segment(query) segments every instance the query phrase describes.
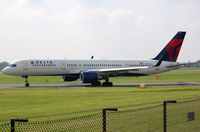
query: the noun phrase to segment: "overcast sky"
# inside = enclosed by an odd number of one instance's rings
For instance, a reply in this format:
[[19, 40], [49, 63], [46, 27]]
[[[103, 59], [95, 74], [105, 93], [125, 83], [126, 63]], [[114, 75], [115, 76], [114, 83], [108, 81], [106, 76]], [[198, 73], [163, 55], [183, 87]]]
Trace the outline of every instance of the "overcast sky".
[[24, 59], [65, 59], [87, 59], [94, 55], [96, 59], [149, 59], [155, 57], [172, 37], [180, 30], [187, 32], [178, 60], [179, 62], [195, 61], [200, 59], [200, 0], [0, 0], [0, 61], [6, 61], [10, 62], [15, 60]]

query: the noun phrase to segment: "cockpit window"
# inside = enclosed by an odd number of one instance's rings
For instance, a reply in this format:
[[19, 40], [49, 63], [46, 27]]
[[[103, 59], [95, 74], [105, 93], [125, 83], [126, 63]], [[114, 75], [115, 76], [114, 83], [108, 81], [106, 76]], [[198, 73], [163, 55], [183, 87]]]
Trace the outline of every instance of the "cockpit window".
[[16, 67], [18, 65], [14, 64], [9, 65], [12, 67]]

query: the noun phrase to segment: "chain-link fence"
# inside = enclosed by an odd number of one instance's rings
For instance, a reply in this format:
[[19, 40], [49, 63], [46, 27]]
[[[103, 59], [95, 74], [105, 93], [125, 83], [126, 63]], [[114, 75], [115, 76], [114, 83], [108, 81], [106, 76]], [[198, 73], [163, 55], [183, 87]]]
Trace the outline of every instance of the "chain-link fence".
[[[21, 123], [17, 122], [15, 124], [15, 132], [42, 132], [57, 131], [62, 132], [66, 131], [75, 132], [102, 132], [105, 126], [103, 126], [104, 122], [102, 110], [98, 109], [100, 110], [86, 111], [82, 112], [65, 114], [50, 116], [46, 116], [34, 118], [29, 118], [29, 121]], [[134, 106], [124, 107], [119, 108], [118, 111], [106, 111], [106, 132], [131, 132], [135, 131], [148, 132], [163, 131], [163, 105], [162, 103], [155, 106], [151, 106], [143, 108], [139, 108], [135, 109]], [[167, 131], [172, 132], [176, 131], [184, 132], [188, 132], [190, 131], [195, 132], [200, 131], [200, 99], [195, 99], [195, 100], [179, 102], [172, 104], [171, 103], [167, 104]], [[4, 132], [10, 132], [10, 123], [2, 123], [0, 130]], [[192, 112], [192, 117], [187, 115], [191, 115]]]
[[[37, 117], [33, 117], [28, 119], [28, 122], [15, 122], [15, 129], [14, 127], [15, 132], [63, 132], [67, 131], [74, 132], [91, 132], [102, 131], [102, 113], [100, 109], [98, 110], [85, 111], [72, 113], [67, 113], [56, 115], [49, 115]], [[11, 123], [3, 123], [1, 126], [1, 130], [4, 132], [9, 132], [11, 127]]]

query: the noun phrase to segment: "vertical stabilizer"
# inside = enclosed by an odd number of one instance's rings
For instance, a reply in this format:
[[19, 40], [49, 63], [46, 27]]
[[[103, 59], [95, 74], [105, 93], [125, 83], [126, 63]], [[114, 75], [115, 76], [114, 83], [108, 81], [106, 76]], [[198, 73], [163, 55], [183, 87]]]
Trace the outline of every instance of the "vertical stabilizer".
[[184, 31], [179, 31], [169, 42], [158, 55], [154, 58], [152, 59], [156, 60], [160, 60], [162, 58], [163, 61], [169, 61], [176, 62], [177, 59], [182, 45], [186, 32]]

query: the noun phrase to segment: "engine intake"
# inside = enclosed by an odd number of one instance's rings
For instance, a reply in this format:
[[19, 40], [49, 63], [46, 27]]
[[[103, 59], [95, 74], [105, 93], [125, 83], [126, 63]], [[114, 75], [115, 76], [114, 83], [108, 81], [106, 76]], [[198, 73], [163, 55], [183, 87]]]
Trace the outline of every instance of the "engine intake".
[[81, 72], [81, 79], [82, 83], [94, 83], [101, 79], [97, 72], [91, 71], [87, 71], [89, 72]]

